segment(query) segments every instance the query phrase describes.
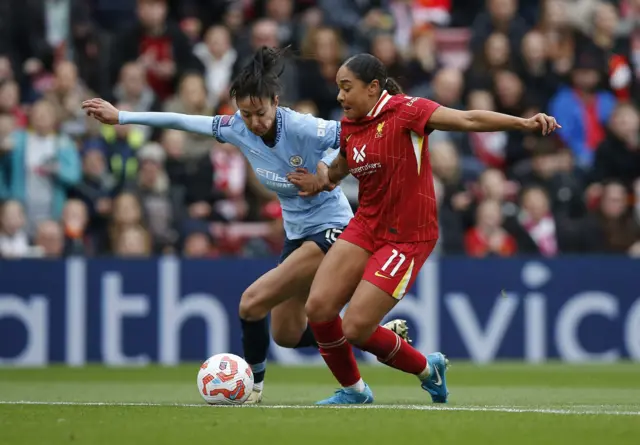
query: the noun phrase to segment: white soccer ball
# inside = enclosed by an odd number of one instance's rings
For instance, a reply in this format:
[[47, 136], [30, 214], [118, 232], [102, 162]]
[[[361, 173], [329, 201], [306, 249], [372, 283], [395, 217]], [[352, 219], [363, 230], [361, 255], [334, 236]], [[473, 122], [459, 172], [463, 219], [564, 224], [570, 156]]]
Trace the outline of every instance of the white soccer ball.
[[213, 355], [202, 364], [198, 373], [197, 382], [199, 393], [208, 404], [215, 405], [239, 405], [245, 402], [253, 390], [254, 382], [254, 377], [250, 367], [244, 359], [236, 355], [227, 353]]

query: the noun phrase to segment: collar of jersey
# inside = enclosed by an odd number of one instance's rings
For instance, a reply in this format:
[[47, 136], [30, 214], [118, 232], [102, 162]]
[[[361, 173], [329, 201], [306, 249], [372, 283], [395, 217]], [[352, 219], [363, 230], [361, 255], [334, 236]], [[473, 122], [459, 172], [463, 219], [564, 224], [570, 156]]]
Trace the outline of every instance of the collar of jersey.
[[283, 121], [281, 108], [280, 110], [279, 106], [276, 110], [276, 134], [275, 139], [271, 148], [275, 147], [278, 143], [281, 137], [282, 131]]
[[374, 118], [378, 116], [386, 104], [391, 98], [392, 97], [388, 92], [387, 90], [383, 90], [383, 91], [379, 99], [375, 105], [370, 111], [367, 115], [367, 117], [374, 117]]

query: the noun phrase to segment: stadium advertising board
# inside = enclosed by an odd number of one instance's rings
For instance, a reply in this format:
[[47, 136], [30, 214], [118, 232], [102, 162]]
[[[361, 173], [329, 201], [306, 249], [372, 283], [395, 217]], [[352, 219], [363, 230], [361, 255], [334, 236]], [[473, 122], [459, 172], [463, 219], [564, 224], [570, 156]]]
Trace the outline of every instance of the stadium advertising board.
[[[197, 261], [166, 257], [155, 260], [71, 259], [64, 261], [25, 260], [0, 262], [0, 366], [39, 366], [54, 362], [79, 366], [93, 361], [115, 366], [138, 366], [156, 362], [169, 366], [184, 361], [198, 361], [217, 352], [241, 353], [240, 330], [237, 307], [241, 293], [254, 279], [274, 265], [273, 260], [239, 260]], [[520, 359], [537, 362], [558, 358], [567, 361], [596, 361], [609, 362], [627, 358], [640, 362], [640, 292], [637, 285], [640, 272], [640, 262], [621, 258], [581, 258], [549, 260], [478, 260], [448, 258], [427, 262], [416, 285], [390, 316], [408, 319], [415, 345], [424, 352], [442, 350], [451, 357], [486, 362], [502, 359]], [[296, 351], [273, 347], [270, 360], [290, 364], [322, 363], [315, 351]], [[376, 362], [372, 356], [365, 355], [362, 360]]]

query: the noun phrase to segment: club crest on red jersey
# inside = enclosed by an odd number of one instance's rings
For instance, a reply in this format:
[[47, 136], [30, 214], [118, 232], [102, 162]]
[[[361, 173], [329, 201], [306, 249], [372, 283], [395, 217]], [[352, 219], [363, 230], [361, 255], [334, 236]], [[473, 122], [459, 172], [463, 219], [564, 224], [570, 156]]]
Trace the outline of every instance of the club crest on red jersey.
[[379, 138], [383, 137], [383, 132], [385, 124], [384, 120], [383, 122], [379, 123], [376, 128], [376, 133], [375, 138]]

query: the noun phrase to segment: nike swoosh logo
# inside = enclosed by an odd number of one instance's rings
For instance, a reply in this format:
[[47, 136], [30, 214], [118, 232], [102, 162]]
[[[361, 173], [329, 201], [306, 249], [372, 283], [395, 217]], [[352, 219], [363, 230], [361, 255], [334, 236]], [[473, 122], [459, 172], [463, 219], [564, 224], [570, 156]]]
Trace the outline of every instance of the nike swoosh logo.
[[345, 140], [347, 141], [345, 142], [348, 142], [352, 135], [350, 134], [348, 135], [347, 135]]
[[374, 275], [377, 277], [383, 278], [386, 279], [391, 279], [391, 277], [386, 276], [382, 274], [379, 273], [381, 272], [376, 271]]
[[441, 386], [442, 384], [442, 380], [438, 370], [437, 366], [434, 366], [433, 370], [434, 369], [437, 380], [433, 383], [437, 386]]

